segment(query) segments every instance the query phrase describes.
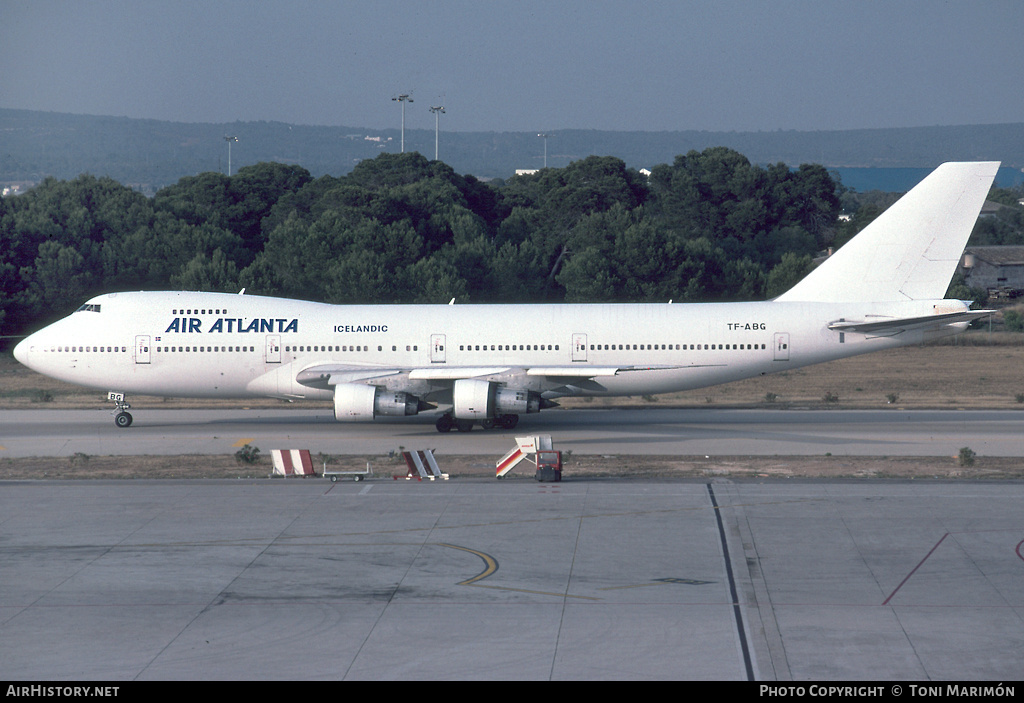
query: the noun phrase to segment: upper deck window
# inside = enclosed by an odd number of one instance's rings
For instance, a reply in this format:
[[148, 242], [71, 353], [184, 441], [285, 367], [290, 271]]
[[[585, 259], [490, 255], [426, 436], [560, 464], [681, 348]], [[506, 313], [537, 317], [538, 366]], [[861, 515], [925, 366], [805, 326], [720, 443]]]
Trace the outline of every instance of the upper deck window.
[[75, 311], [77, 312], [84, 311], [91, 311], [99, 313], [101, 309], [101, 304], [87, 304], [89, 303], [83, 305]]

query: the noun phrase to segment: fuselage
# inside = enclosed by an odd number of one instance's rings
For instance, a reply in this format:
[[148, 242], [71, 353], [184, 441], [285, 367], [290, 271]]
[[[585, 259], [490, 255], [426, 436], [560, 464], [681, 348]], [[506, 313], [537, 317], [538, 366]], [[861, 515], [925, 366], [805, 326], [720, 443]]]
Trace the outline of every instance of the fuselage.
[[[933, 314], [937, 305], [964, 307], [957, 301], [909, 301], [905, 303], [804, 303], [760, 302], [707, 304], [493, 305], [342, 306], [261, 296], [182, 292], [133, 292], [102, 295], [91, 299], [76, 312], [28, 337], [14, 350], [19, 361], [40, 372], [78, 385], [127, 393], [182, 397], [244, 398], [258, 396], [331, 399], [333, 390], [301, 384], [298, 379], [305, 368], [339, 365], [359, 369], [395, 369], [395, 374], [373, 380], [374, 385], [426, 395], [438, 388], [438, 377], [449, 381], [465, 373], [551, 396], [655, 394], [703, 387], [958, 333], [967, 323], [882, 337], [829, 330], [832, 321], [872, 317], [910, 317]], [[603, 370], [586, 379], [586, 369]]]

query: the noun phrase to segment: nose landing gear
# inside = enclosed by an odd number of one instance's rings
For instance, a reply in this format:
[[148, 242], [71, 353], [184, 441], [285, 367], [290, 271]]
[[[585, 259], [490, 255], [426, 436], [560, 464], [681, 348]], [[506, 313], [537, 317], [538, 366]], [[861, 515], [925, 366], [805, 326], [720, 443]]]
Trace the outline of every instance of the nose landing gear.
[[131, 426], [133, 419], [132, 415], [126, 411], [131, 407], [125, 400], [124, 393], [108, 392], [108, 400], [115, 402], [115, 408], [112, 412], [116, 425], [121, 428], [126, 428]]

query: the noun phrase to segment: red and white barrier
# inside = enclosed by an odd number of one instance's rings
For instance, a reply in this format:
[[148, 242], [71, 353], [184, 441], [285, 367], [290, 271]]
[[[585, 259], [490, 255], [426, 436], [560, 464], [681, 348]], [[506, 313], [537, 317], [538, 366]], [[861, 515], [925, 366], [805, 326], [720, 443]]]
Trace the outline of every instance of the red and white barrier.
[[419, 480], [426, 478], [432, 481], [436, 478], [441, 478], [448, 481], [449, 475], [440, 471], [439, 466], [430, 449], [413, 452], [404, 451], [402, 454], [408, 468], [406, 479], [408, 480], [418, 475]]
[[310, 450], [283, 450], [271, 449], [274, 469], [273, 474], [285, 476], [299, 475], [304, 476], [314, 475], [313, 465], [311, 459]]

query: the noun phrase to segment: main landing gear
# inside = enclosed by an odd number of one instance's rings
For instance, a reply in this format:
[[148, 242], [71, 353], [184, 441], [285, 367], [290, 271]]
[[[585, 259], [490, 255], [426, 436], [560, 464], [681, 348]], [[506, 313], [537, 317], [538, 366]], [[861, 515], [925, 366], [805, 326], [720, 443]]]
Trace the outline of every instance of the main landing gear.
[[131, 407], [125, 400], [124, 393], [108, 392], [108, 400], [115, 402], [115, 408], [112, 412], [114, 419], [116, 425], [121, 428], [126, 428], [131, 426], [133, 419], [132, 415], [126, 411]]
[[[456, 419], [449, 413], [445, 413], [439, 417], [436, 423], [436, 428], [438, 432], [446, 433], [456, 428], [459, 432], [470, 432], [474, 424], [474, 420], [462, 419]], [[514, 429], [517, 425], [519, 420], [519, 416], [514, 414], [504, 414], [491, 418], [485, 419], [480, 422], [482, 428], [488, 430], [497, 428], [508, 429]]]

